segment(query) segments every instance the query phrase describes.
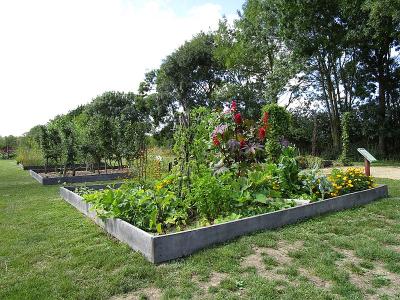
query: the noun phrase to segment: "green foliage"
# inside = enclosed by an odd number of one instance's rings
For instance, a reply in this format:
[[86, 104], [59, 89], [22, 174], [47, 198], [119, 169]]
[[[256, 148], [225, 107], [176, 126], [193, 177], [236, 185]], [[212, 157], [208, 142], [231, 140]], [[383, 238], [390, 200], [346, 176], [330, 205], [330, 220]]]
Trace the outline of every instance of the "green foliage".
[[326, 176], [319, 171], [318, 167], [314, 167], [314, 168], [310, 170], [306, 170], [302, 171], [299, 175], [301, 181], [307, 198], [312, 201], [316, 201], [320, 199], [324, 199], [328, 196], [329, 198], [329, 193], [331, 193], [333, 189], [332, 187], [332, 183], [328, 180]]
[[177, 121], [177, 115], [173, 113], [182, 108], [187, 115], [192, 108], [200, 106], [213, 106], [212, 93], [221, 82], [222, 67], [218, 61], [214, 58], [213, 53], [215, 48], [214, 35], [210, 34], [200, 33], [191, 40], [186, 42], [175, 51], [165, 58], [159, 70], [153, 73], [156, 79], [146, 81], [151, 85], [156, 84], [157, 101], [155, 101], [153, 109], [157, 109], [157, 118], [165, 123], [172, 121]]
[[[127, 183], [117, 190], [112, 189], [84, 194], [84, 199], [92, 204], [102, 217], [119, 217], [145, 230], [161, 233], [179, 230], [189, 227], [218, 223], [227, 220], [250, 216], [295, 206], [296, 202], [288, 199], [304, 199], [316, 201], [335, 194], [336, 183], [328, 181], [327, 177], [318, 173], [316, 169], [300, 173], [299, 163], [296, 159], [297, 151], [294, 147], [280, 146], [275, 162], [266, 162], [264, 156], [257, 157], [257, 152], [249, 153], [251, 160], [244, 156], [251, 142], [265, 139], [265, 130], [257, 137], [250, 121], [241, 118], [236, 106], [236, 102], [232, 102], [231, 107], [223, 112], [212, 112], [204, 108], [195, 109], [188, 117], [190, 122], [179, 127], [176, 136], [175, 152], [180, 162], [169, 175], [155, 182], [146, 181]], [[274, 105], [268, 105], [265, 109], [260, 128], [271, 130], [269, 139], [276, 142], [285, 132], [283, 128], [287, 127], [290, 117], [284, 108]], [[213, 164], [221, 158], [221, 166]], [[362, 184], [357, 182], [356, 189]]]
[[133, 182], [124, 184], [120, 189], [93, 192], [89, 191], [83, 191], [85, 200], [93, 204], [98, 213], [104, 217], [119, 217], [145, 230], [161, 233], [179, 230], [194, 226], [212, 224], [234, 219], [282, 209], [294, 206], [295, 202], [281, 198], [295, 198], [297, 193], [302, 192], [298, 175], [299, 170], [295, 157], [295, 149], [287, 147], [279, 159], [279, 164], [260, 164], [253, 170], [248, 170], [244, 176], [237, 177], [235, 172], [227, 171], [216, 175], [205, 165], [199, 166], [199, 170], [192, 176], [189, 183], [180, 195], [180, 176], [173, 174], [155, 182], [137, 183]]
[[43, 158], [43, 154], [40, 145], [40, 136], [41, 126], [35, 126], [27, 133], [23, 136], [19, 138], [17, 150], [17, 154], [16, 158], [17, 162], [27, 166], [28, 165], [32, 165], [39, 166], [44, 164]]
[[286, 134], [287, 137], [288, 132], [288, 128], [290, 128], [290, 119], [291, 121], [290, 113], [283, 107], [276, 104], [266, 104], [262, 109], [263, 113], [268, 116], [267, 141], [265, 147], [268, 159], [273, 162], [277, 162], [278, 159], [282, 152], [283, 148], [281, 144]]
[[173, 191], [169, 190], [168, 185], [171, 179], [167, 178], [160, 182], [153, 188], [137, 184], [128, 183], [123, 185], [118, 189], [111, 189], [82, 194], [86, 202], [93, 204], [100, 217], [117, 217], [125, 220], [138, 227], [146, 230], [160, 233], [164, 232], [172, 226], [179, 231], [179, 227], [185, 225], [188, 218], [188, 209], [184, 202], [177, 201], [177, 197]]
[[277, 10], [271, 9], [272, 1], [258, 0], [251, 0], [245, 2], [239, 19], [235, 20], [233, 27], [225, 20], [221, 21], [216, 35], [217, 39], [216, 57], [223, 62], [227, 70], [226, 75], [229, 79], [220, 93], [226, 98], [236, 96], [241, 102], [245, 103], [244, 113], [245, 117], [259, 117], [259, 107], [267, 103], [277, 103], [279, 97], [282, 93], [287, 82], [291, 78], [297, 73], [299, 63], [290, 50], [282, 46], [283, 42], [279, 34], [277, 24], [279, 14]]
[[[29, 151], [35, 152], [35, 147], [39, 146], [42, 154], [42, 160], [46, 167], [50, 163], [63, 166], [65, 175], [67, 168], [72, 168], [74, 176], [75, 165], [79, 163], [89, 165], [94, 172], [95, 168], [99, 170], [102, 162], [106, 165], [116, 162], [120, 168], [124, 162], [130, 164], [139, 157], [143, 157], [146, 149], [147, 139], [146, 135], [151, 129], [150, 118], [147, 112], [147, 107], [143, 105], [142, 99], [132, 93], [107, 92], [92, 100], [88, 105], [79, 107], [65, 115], [58, 116], [43, 126], [36, 126], [29, 136], [30, 142]], [[24, 152], [28, 151], [26, 146]]]
[[321, 157], [309, 155], [305, 155], [307, 156], [297, 156], [296, 159], [301, 169], [318, 169], [324, 167], [323, 163], [323, 159]]
[[278, 159], [282, 151], [282, 146], [277, 140], [270, 138], [272, 139], [268, 139], [265, 145], [265, 149], [268, 159], [272, 162], [277, 162]]
[[11, 159], [15, 157], [16, 155], [16, 150], [18, 142], [18, 138], [12, 135], [8, 135], [10, 136], [1, 137], [0, 135], [0, 159]]
[[339, 159], [344, 165], [350, 165], [349, 153], [350, 143], [350, 136], [349, 132], [350, 128], [349, 129], [351, 118], [352, 116], [350, 112], [347, 112], [343, 114], [341, 123], [342, 131], [342, 151], [341, 155]]
[[219, 176], [215, 176], [208, 170], [204, 170], [193, 178], [191, 189], [187, 199], [197, 211], [200, 218], [204, 218], [208, 220], [213, 220], [219, 217], [226, 217], [227, 214], [234, 211], [235, 199], [240, 191], [240, 187], [237, 181], [233, 180], [233, 174], [227, 172]]
[[268, 104], [262, 107], [262, 113], [268, 113], [269, 117], [268, 126], [268, 137], [277, 140], [283, 138], [288, 132], [290, 126], [291, 118], [290, 113], [282, 106], [275, 104]]
[[43, 155], [39, 147], [40, 146], [28, 147], [21, 145], [19, 145], [16, 152], [16, 158], [15, 158], [18, 163], [21, 163], [26, 166], [31, 165], [36, 166], [40, 166], [44, 164], [43, 159]]
[[210, 138], [210, 133], [218, 124], [218, 113], [207, 108], [203, 107], [200, 107], [191, 111], [191, 125], [190, 129], [192, 138], [192, 140], [189, 146], [195, 162], [197, 166], [208, 164], [210, 157], [209, 152], [212, 147], [212, 144]]

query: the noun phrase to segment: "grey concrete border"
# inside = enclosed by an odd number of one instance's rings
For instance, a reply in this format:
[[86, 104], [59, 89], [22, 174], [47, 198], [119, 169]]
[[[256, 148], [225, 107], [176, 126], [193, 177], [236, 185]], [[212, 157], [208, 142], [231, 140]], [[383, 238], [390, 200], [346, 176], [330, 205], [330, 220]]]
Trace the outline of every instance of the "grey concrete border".
[[[153, 236], [150, 234], [120, 219], [116, 218], [100, 219], [102, 218], [97, 217], [95, 211], [91, 209], [91, 205], [83, 200], [83, 198], [67, 188], [61, 187], [60, 192], [61, 197], [81, 212], [92, 219], [97, 224], [103, 228], [107, 232], [119, 240], [129, 245], [133, 249], [142, 253], [148, 260], [153, 261]], [[100, 188], [99, 184], [96, 188]]]
[[[21, 163], [18, 163], [19, 168], [20, 168], [23, 170], [33, 170], [36, 172], [44, 171], [45, 168], [44, 165], [28, 165], [26, 166]], [[76, 170], [85, 170], [86, 168], [86, 164], [79, 164], [75, 165]], [[51, 171], [55, 169], [55, 168], [59, 169], [63, 167], [60, 166], [48, 166], [46, 170]], [[119, 167], [117, 166], [107, 166], [107, 169], [116, 169]], [[104, 169], [104, 163], [101, 164], [101, 169]], [[129, 166], [123, 166], [123, 168], [127, 168]]]
[[[118, 219], [107, 219], [100, 222], [94, 211], [91, 210], [90, 205], [84, 201], [82, 197], [74, 193], [75, 187], [60, 187], [60, 194], [64, 199], [86, 215], [93, 219], [108, 232], [120, 240], [128, 244], [132, 248], [144, 254], [147, 259], [155, 264], [189, 255], [201, 249], [250, 233], [265, 229], [272, 229], [277, 228], [319, 215], [351, 208], [366, 204], [380, 198], [387, 197], [388, 193], [388, 189], [386, 185], [379, 185], [378, 187], [337, 197], [274, 212], [259, 215], [228, 222], [181, 232], [162, 235], [152, 235], [130, 224]], [[100, 188], [105, 186], [97, 185], [96, 189]]]
[[[37, 173], [44, 173], [45, 171], [46, 170], [42, 167], [40, 168], [30, 168], [29, 170], [33, 171]], [[60, 167], [50, 167], [47, 169], [49, 173], [54, 171], [54, 169], [61, 170], [63, 169]], [[86, 170], [86, 166], [79, 166], [74, 169], [77, 171], [84, 171]], [[108, 170], [114, 170], [118, 169], [118, 166], [111, 166], [106, 169]], [[127, 166], [122, 167], [125, 169], [126, 169], [129, 167]], [[68, 169], [68, 171], [71, 171], [71, 169]], [[95, 173], [96, 172], [92, 173], [95, 174]], [[103, 170], [105, 169], [100, 169]], [[91, 174], [90, 176], [92, 176]]]
[[33, 170], [29, 170], [30, 175], [36, 180], [40, 183], [44, 185], [53, 185], [67, 183], [81, 183], [97, 181], [104, 181], [122, 179], [130, 178], [132, 176], [127, 173], [100, 174], [84, 176], [79, 176], [59, 177], [55, 177], [51, 178], [43, 177], [39, 174]]

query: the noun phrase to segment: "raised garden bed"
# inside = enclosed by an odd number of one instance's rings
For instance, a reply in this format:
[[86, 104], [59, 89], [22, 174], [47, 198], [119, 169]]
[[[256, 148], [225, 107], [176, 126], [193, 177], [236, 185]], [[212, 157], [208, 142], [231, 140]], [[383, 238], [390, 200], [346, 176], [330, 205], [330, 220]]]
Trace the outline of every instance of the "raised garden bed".
[[56, 176], [51, 173], [46, 176], [46, 174], [35, 172], [39, 170], [29, 170], [30, 175], [36, 180], [40, 183], [44, 185], [51, 185], [67, 183], [78, 183], [98, 181], [104, 181], [121, 179], [130, 178], [131, 174], [127, 170], [123, 171], [113, 169], [115, 170], [109, 170], [108, 174], [102, 173], [104, 174], [92, 173], [88, 174], [88, 172], [85, 172], [85, 175], [78, 176], [80, 171], [77, 172], [76, 176], [68, 176], [64, 177], [60, 176]]
[[[43, 165], [23, 165], [22, 163], [18, 163], [18, 166], [23, 170], [33, 170], [37, 173], [39, 173], [44, 172], [45, 168]], [[75, 167], [76, 170], [86, 170], [87, 167], [86, 164], [77, 164]], [[63, 168], [59, 166], [51, 166], [51, 165], [47, 167], [48, 172], [49, 171], [54, 171], [55, 169], [60, 170]], [[118, 169], [118, 166], [107, 166], [107, 169]], [[101, 170], [104, 169], [104, 164], [101, 165]], [[127, 168], [127, 166], [123, 166], [123, 168]]]
[[[44, 170], [44, 166], [42, 165], [23, 165], [22, 163], [18, 163], [18, 165], [21, 169], [26, 170]], [[50, 170], [54, 170], [56, 168], [60, 168], [57, 166], [48, 166], [47, 169]], [[87, 166], [84, 164], [80, 164], [75, 166], [78, 168], [81, 167], [83, 168]]]
[[[327, 213], [347, 209], [366, 204], [380, 198], [387, 197], [388, 193], [388, 189], [386, 185], [379, 185], [377, 187], [329, 199], [307, 204], [301, 205], [291, 208], [232, 221], [200, 228], [162, 235], [151, 234], [136, 227], [120, 219], [115, 218], [103, 219], [99, 218], [89, 204], [84, 201], [82, 197], [75, 193], [76, 187], [60, 187], [60, 196], [84, 214], [91, 218], [107, 232], [121, 241], [128, 244], [133, 249], [140, 252], [150, 261], [154, 263], [159, 263], [189, 255], [199, 250], [215, 244], [221, 243], [243, 235], [264, 229], [272, 229], [295, 223], [301, 220]], [[98, 185], [94, 186], [89, 186], [90, 189], [100, 189], [106, 187], [103, 185]]]

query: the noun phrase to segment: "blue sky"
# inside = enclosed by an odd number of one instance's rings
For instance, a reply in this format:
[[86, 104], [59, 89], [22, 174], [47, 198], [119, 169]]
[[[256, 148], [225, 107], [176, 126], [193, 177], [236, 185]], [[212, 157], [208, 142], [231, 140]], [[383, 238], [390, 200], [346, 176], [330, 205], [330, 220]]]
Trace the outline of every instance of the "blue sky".
[[222, 7], [222, 13], [228, 15], [232, 14], [236, 14], [236, 10], [241, 9], [244, 2], [244, 0], [217, 0], [213, 1], [213, 0], [208, 1], [200, 0], [171, 0], [170, 4], [173, 8], [175, 10], [180, 14], [183, 14], [189, 10], [190, 10], [190, 8], [194, 6], [198, 6], [207, 3], [211, 3], [219, 5]]
[[[236, 14], [237, 10], [242, 8], [242, 6], [245, 0], [187, 0], [158, 0], [163, 5], [173, 9], [177, 14], [177, 15], [182, 16], [186, 14], [194, 7], [203, 5], [208, 4], [212, 4], [219, 5], [222, 9], [222, 13], [227, 15]], [[124, 0], [127, 2], [139, 4], [144, 4], [147, 0]]]

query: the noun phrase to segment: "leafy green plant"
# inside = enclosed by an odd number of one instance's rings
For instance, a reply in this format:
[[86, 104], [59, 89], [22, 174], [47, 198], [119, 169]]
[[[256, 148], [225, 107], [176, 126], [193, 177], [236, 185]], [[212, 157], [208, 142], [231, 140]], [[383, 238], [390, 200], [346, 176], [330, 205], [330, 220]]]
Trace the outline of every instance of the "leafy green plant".
[[320, 173], [319, 169], [316, 167], [310, 170], [305, 170], [300, 173], [299, 176], [306, 194], [309, 199], [313, 201], [316, 201], [320, 199], [325, 199], [329, 194], [332, 190], [332, 183], [328, 180], [326, 175]]
[[124, 184], [118, 189], [107, 189], [83, 194], [85, 201], [92, 204], [100, 217], [115, 217], [123, 219], [134, 225], [149, 231], [161, 233], [173, 226], [177, 229], [181, 226], [186, 224], [188, 217], [188, 207], [186, 207], [184, 202], [177, 201], [177, 197], [175, 193], [167, 188], [164, 183], [159, 183], [154, 188], [144, 185], [129, 183]]
[[268, 159], [273, 162], [277, 162], [283, 148], [282, 144], [285, 134], [290, 126], [290, 122], [291, 118], [289, 112], [283, 107], [276, 104], [268, 104], [263, 107], [264, 118], [268, 119], [267, 134], [267, 141], [265, 147]]
[[190, 204], [198, 213], [201, 218], [205, 218], [209, 220], [213, 220], [219, 217], [224, 217], [229, 213], [234, 211], [235, 197], [237, 197], [240, 187], [237, 182], [232, 178], [233, 174], [229, 172], [227, 172], [218, 176], [214, 176], [209, 170], [204, 170], [194, 177], [192, 183], [191, 190], [187, 197], [187, 199]]

